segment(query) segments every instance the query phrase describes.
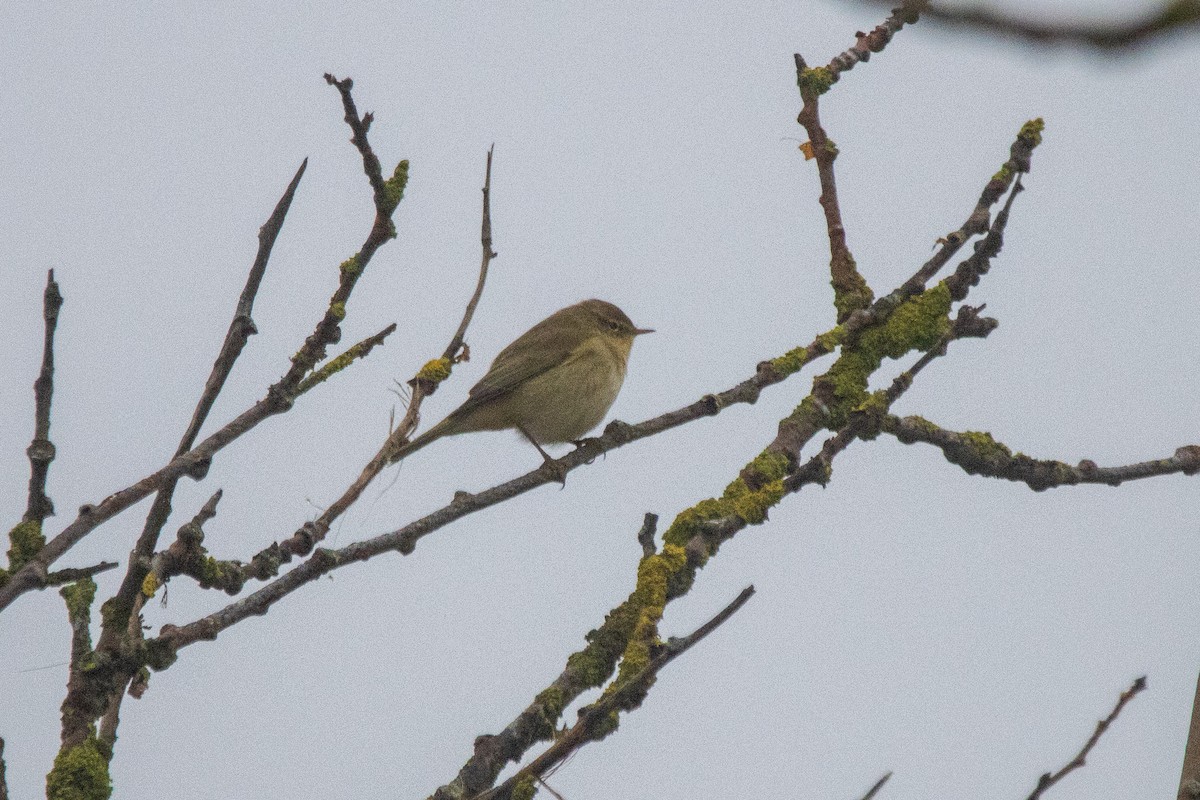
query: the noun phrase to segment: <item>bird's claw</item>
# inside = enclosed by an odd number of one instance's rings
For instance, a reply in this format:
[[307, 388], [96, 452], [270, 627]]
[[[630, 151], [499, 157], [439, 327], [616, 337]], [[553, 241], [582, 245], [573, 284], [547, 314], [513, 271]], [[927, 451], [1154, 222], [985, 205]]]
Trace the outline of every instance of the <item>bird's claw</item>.
[[547, 457], [541, 467], [552, 479], [561, 484], [561, 488], [565, 488], [567, 472], [567, 468], [558, 461]]

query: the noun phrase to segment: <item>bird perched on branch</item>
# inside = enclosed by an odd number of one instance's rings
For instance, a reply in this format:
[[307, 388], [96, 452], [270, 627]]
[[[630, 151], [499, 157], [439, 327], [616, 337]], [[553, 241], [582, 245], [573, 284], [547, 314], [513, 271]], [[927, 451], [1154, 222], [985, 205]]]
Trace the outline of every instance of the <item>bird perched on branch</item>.
[[628, 358], [635, 337], [653, 330], [636, 327], [622, 309], [606, 301], [591, 299], [563, 308], [535, 325], [500, 352], [483, 378], [470, 391], [468, 399], [443, 420], [391, 454], [389, 461], [397, 461], [442, 437], [477, 431], [515, 429], [524, 435], [548, 462], [554, 460], [542, 449], [542, 445], [577, 441], [601, 422], [623, 386]]

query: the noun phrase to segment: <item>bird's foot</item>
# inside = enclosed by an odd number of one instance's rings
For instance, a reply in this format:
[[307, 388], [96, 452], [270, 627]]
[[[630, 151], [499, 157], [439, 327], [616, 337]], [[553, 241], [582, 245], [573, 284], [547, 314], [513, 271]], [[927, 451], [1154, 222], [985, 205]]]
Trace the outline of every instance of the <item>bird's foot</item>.
[[543, 453], [545, 461], [540, 469], [548, 474], [552, 479], [561, 484], [561, 488], [565, 488], [566, 480], [568, 470], [563, 464], [547, 455]]
[[[586, 437], [570, 442], [578, 449], [595, 451], [600, 449], [600, 439], [597, 437]], [[602, 453], [591, 453], [589, 458], [583, 463], [589, 464], [593, 463], [597, 455], [602, 454], [606, 457], [607, 451], [602, 451]]]

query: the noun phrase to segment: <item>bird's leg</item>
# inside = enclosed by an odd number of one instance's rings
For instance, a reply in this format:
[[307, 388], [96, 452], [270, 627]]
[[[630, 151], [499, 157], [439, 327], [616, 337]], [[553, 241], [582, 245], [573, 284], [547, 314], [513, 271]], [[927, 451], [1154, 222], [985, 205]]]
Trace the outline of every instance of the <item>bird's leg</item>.
[[547, 453], [532, 435], [522, 426], [518, 425], [517, 430], [534, 446], [544, 459], [544, 467], [548, 469], [554, 476], [557, 481], [561, 483], [563, 488], [565, 488], [566, 476], [566, 469]]

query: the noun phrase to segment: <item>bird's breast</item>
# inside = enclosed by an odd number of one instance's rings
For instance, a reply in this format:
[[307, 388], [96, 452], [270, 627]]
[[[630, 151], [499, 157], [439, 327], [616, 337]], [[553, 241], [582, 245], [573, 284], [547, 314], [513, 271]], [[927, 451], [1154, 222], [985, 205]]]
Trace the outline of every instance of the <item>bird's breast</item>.
[[529, 381], [519, 389], [521, 407], [531, 410], [522, 426], [540, 443], [556, 443], [577, 440], [601, 423], [617, 396], [623, 383], [630, 348], [622, 342], [603, 336], [594, 336], [574, 350], [563, 363]]

